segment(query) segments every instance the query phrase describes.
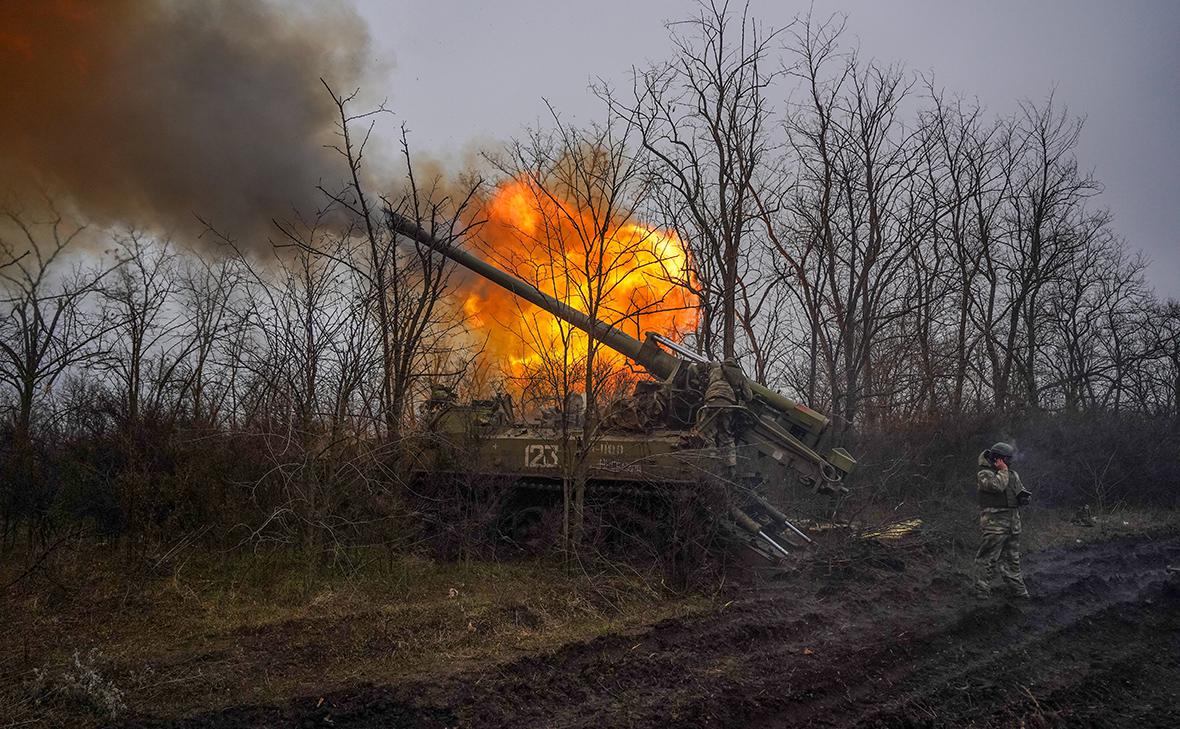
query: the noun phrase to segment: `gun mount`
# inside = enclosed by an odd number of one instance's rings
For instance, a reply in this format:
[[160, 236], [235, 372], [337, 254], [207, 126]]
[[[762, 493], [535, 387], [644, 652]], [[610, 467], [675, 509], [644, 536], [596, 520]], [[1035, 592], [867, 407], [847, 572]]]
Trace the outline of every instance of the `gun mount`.
[[[390, 225], [396, 233], [429, 248], [572, 325], [646, 370], [656, 382], [638, 382], [634, 394], [608, 410], [602, 418], [602, 427], [587, 455], [591, 481], [625, 491], [641, 482], [689, 483], [709, 473], [742, 488], [731, 509], [732, 523], [753, 538], [752, 546], [772, 558], [788, 553], [779, 541], [811, 541], [762, 495], [766, 487], [794, 482], [826, 494], [845, 491], [839, 482], [856, 466], [853, 457], [840, 447], [821, 455], [820, 448], [830, 424], [829, 418], [770, 389], [745, 375], [736, 362], [712, 363], [659, 334], [646, 333], [644, 342], [547, 294], [532, 285], [452, 244], [434, 237], [404, 217], [390, 213]], [[475, 433], [480, 435], [476, 468], [534, 485], [557, 476], [560, 446], [552, 429], [512, 423], [512, 407], [503, 397], [460, 406], [452, 397], [432, 397], [427, 404], [433, 431], [456, 438]], [[444, 470], [446, 466], [436, 458], [427, 467]]]

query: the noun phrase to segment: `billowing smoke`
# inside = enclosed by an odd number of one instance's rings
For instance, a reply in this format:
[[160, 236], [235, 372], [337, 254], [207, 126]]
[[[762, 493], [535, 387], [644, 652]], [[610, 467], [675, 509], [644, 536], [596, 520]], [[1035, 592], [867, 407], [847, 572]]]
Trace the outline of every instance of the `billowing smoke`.
[[85, 215], [100, 223], [126, 222], [173, 231], [193, 228], [197, 214], [244, 239], [266, 234], [271, 217], [288, 217], [295, 208], [306, 213], [324, 204], [316, 184], [332, 185], [343, 176], [339, 157], [322, 145], [332, 143], [336, 111], [319, 78], [346, 92], [365, 81], [371, 70], [369, 40], [365, 25], [349, 5], [339, 2], [279, 4], [258, 0], [7, 0], [0, 2], [0, 194], [21, 196], [39, 188], [67, 198]]

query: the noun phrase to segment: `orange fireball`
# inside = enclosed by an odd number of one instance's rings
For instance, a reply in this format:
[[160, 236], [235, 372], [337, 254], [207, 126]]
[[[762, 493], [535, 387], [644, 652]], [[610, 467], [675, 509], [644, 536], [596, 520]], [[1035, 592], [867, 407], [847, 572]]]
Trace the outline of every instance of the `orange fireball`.
[[[503, 182], [481, 208], [481, 217], [486, 221], [479, 231], [478, 254], [555, 298], [641, 339], [649, 330], [677, 340], [696, 327], [698, 300], [685, 284], [690, 281], [687, 252], [674, 231], [652, 228], [619, 216], [604, 221], [602, 210], [590, 210], [538, 188], [525, 179]], [[573, 367], [584, 361], [588, 349], [586, 336], [545, 311], [510, 294], [489, 281], [474, 279], [464, 289], [463, 311], [474, 334], [484, 345], [483, 357], [497, 366], [509, 378], [522, 378], [563, 357]], [[619, 371], [627, 368], [625, 357], [603, 347], [598, 352], [599, 361]]]

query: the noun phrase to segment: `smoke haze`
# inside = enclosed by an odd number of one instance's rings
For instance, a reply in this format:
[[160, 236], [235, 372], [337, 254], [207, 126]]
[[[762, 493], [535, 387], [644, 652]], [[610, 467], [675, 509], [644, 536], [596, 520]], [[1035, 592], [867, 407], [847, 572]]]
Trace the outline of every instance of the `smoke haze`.
[[102, 224], [125, 222], [171, 230], [193, 228], [197, 213], [241, 238], [264, 234], [271, 218], [314, 210], [324, 202], [314, 186], [322, 180], [329, 185], [341, 175], [339, 156], [322, 146], [333, 141], [335, 107], [318, 80], [322, 77], [339, 89], [350, 90], [364, 81], [371, 67], [367, 27], [348, 4], [328, 2], [279, 7], [263, 0], [208, 0], [200, 3], [159, 0], [113, 0], [96, 4], [82, 0], [18, 0], [0, 4], [0, 192], [20, 198], [39, 187], [70, 200], [84, 215]]

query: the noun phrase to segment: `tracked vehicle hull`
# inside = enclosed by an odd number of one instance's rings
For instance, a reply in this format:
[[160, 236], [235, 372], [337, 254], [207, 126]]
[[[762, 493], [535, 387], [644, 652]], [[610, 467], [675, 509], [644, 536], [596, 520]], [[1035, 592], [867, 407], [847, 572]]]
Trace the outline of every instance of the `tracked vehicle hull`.
[[441, 389], [425, 404], [427, 438], [416, 455], [419, 473], [469, 473], [514, 484], [568, 483], [573, 476], [595, 487], [654, 493], [666, 486], [719, 485], [728, 490], [726, 522], [752, 545], [774, 558], [788, 555], [784, 542], [811, 540], [788, 520], [790, 505], [767, 500], [766, 494], [787, 494], [801, 487], [824, 493], [842, 492], [841, 480], [853, 469], [856, 460], [840, 447], [824, 451], [830, 419], [747, 377], [735, 361], [709, 362], [674, 342], [650, 332], [643, 342], [609, 324], [593, 318], [512, 275], [424, 231], [405, 218], [389, 212], [392, 230], [432, 249], [572, 325], [645, 369], [654, 379], [638, 383], [633, 395], [616, 403], [597, 420], [599, 426], [585, 439], [577, 428], [578, 419], [566, 412], [557, 420], [565, 425], [515, 423], [511, 401], [504, 396], [463, 405]]

